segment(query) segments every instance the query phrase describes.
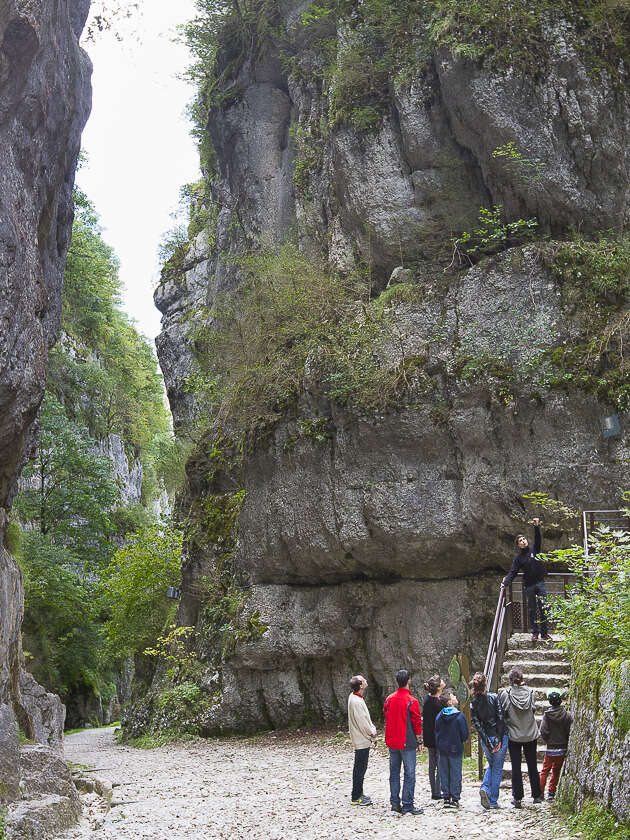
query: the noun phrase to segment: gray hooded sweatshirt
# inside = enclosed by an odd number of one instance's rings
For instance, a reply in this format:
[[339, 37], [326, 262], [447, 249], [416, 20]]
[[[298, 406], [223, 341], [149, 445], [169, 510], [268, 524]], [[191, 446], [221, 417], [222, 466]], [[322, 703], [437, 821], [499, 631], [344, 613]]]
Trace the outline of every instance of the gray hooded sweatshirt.
[[520, 743], [525, 743], [537, 740], [539, 732], [534, 714], [535, 704], [535, 690], [524, 685], [512, 685], [507, 689], [502, 689], [499, 695], [504, 712], [508, 730], [509, 740]]

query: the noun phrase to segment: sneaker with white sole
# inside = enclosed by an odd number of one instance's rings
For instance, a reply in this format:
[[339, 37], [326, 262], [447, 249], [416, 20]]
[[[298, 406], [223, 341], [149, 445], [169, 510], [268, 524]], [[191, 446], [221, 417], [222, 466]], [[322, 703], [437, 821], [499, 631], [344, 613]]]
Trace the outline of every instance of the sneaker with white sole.
[[365, 795], [361, 795], [358, 799], [351, 800], [351, 805], [360, 805], [364, 806], [371, 805], [372, 801], [370, 797]]

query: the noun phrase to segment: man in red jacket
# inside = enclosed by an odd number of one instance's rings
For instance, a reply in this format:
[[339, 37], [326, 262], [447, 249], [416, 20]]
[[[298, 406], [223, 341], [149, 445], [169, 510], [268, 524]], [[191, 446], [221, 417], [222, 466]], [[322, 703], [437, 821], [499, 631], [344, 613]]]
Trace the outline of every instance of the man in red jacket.
[[[423, 809], [414, 807], [416, 758], [417, 750], [422, 750], [422, 719], [418, 700], [410, 694], [410, 676], [408, 670], [400, 670], [396, 675], [398, 690], [388, 696], [384, 704], [385, 732], [385, 742], [389, 749], [390, 763], [390, 787], [391, 809], [402, 814], [409, 813], [416, 815], [423, 813]], [[401, 762], [404, 767], [404, 776], [402, 794], [402, 806], [400, 798], [400, 776]]]

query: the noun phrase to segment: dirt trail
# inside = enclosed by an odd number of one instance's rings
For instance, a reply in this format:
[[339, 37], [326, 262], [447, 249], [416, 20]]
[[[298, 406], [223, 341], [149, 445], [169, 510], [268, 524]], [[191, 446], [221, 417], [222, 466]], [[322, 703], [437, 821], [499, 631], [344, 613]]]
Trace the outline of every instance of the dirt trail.
[[569, 840], [572, 836], [562, 821], [552, 815], [549, 804], [534, 806], [527, 798], [522, 812], [511, 808], [508, 791], [502, 792], [499, 811], [485, 812], [479, 803], [478, 782], [465, 781], [460, 810], [444, 809], [442, 803], [430, 801], [426, 765], [418, 765], [415, 804], [424, 808], [423, 816], [399, 816], [389, 810], [387, 758], [382, 753], [372, 752], [364, 789], [374, 798], [372, 807], [350, 806], [349, 796], [353, 755], [343, 738], [328, 732], [297, 732], [270, 734], [248, 739], [216, 739], [143, 750], [115, 744], [112, 729], [96, 729], [68, 736], [64, 748], [69, 761], [99, 768], [96, 775], [115, 783], [113, 806], [106, 816], [99, 811], [95, 795], [88, 797], [82, 826], [67, 833], [64, 837], [97, 840], [299, 840], [355, 840], [363, 835], [370, 840], [426, 840], [469, 840]]

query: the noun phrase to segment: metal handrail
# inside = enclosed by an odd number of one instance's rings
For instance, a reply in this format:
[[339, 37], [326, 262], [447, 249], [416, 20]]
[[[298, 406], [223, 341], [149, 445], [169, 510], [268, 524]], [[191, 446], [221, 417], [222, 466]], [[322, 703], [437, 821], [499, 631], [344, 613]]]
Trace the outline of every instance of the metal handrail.
[[[505, 642], [507, 625], [506, 620], [507, 609], [511, 604], [511, 597], [508, 601], [506, 590], [502, 585], [499, 595], [488, 650], [484, 667], [484, 672], [488, 689], [492, 689], [495, 673], [498, 673], [497, 662], [502, 656], [502, 648]], [[478, 762], [479, 778], [483, 779], [483, 752], [480, 739], [478, 739]]]

